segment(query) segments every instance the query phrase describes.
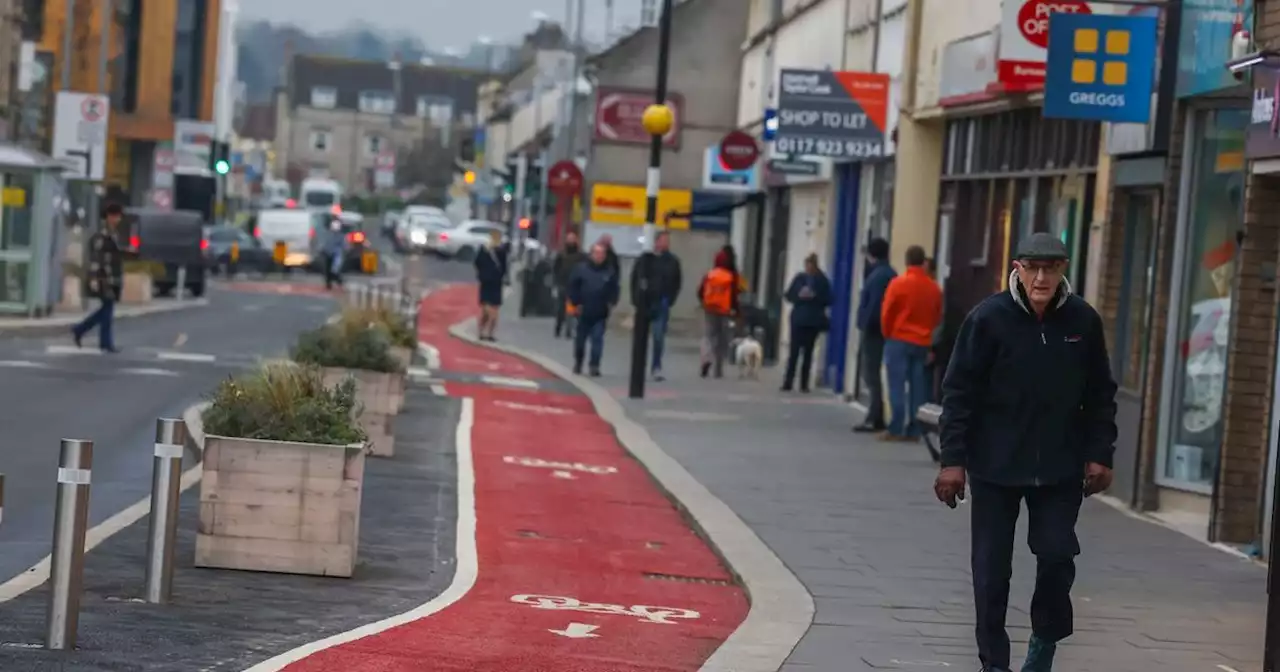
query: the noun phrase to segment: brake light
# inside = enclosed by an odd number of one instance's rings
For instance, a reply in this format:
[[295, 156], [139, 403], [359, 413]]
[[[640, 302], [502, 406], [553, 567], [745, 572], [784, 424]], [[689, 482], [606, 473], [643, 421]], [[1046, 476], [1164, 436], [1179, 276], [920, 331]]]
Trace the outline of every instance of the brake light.
[[296, 200], [291, 198], [287, 199], [285, 204], [286, 208], [290, 208], [291, 209], [296, 207]]
[[316, 235], [316, 229], [314, 228], [310, 228], [308, 234], [309, 232], [309, 239], [314, 239]]
[[440, 233], [439, 236], [439, 240], [443, 242], [444, 241], [448, 241], [450, 236], [446, 233]]
[[206, 239], [202, 239], [201, 244], [200, 246], [202, 251], [208, 249], [209, 247], [209, 241]]
[[341, 205], [335, 205], [331, 209], [332, 214], [339, 215], [342, 213]]
[[129, 244], [131, 248], [135, 250], [140, 248], [140, 239], [138, 235], [131, 235], [129, 240]]
[[350, 242], [355, 243], [363, 243], [366, 238], [364, 233], [356, 231], [349, 234], [348, 238]]

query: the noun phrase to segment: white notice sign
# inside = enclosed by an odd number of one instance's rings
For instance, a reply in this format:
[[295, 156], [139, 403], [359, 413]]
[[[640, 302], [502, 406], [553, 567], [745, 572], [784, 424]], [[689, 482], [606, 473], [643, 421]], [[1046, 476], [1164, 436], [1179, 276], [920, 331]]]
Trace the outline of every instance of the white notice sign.
[[109, 108], [109, 98], [104, 95], [77, 92], [59, 91], [57, 97], [52, 155], [66, 166], [65, 177], [72, 179], [84, 179], [96, 182], [104, 179]]

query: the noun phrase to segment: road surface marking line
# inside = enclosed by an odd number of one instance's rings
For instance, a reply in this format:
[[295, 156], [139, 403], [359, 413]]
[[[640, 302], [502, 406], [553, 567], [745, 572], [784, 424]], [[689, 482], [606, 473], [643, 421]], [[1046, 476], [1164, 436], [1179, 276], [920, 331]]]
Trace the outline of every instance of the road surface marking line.
[[433, 346], [425, 342], [419, 341], [418, 345], [418, 349], [426, 361], [426, 368], [429, 370], [438, 370], [441, 366], [439, 350]]
[[[115, 534], [149, 515], [150, 511], [150, 497], [148, 496], [118, 512], [89, 530], [86, 535], [84, 552], [89, 552]], [[0, 585], [0, 603], [12, 600], [44, 584], [49, 579], [51, 566], [51, 556], [46, 556], [30, 568]], [[180, 492], [185, 492], [202, 479], [202, 466], [197, 464], [183, 473], [180, 480]], [[184, 419], [190, 413], [204, 407], [204, 403], [189, 408], [183, 415]]]
[[455, 437], [458, 486], [457, 497], [456, 560], [455, 574], [449, 587], [437, 597], [413, 610], [296, 648], [250, 668], [244, 672], [276, 672], [293, 663], [324, 650], [386, 631], [393, 628], [425, 618], [443, 610], [458, 601], [470, 591], [476, 582], [479, 572], [476, 537], [475, 475], [471, 442], [474, 423], [474, 399], [467, 397], [462, 399], [462, 406]]
[[173, 361], [196, 362], [207, 363], [217, 361], [217, 355], [198, 353], [168, 352], [162, 351], [157, 353], [157, 358], [163, 361]]
[[678, 625], [673, 619], [697, 620], [701, 618], [701, 612], [675, 607], [640, 605], [626, 606], [617, 604], [585, 602], [572, 597], [520, 594], [511, 596], [511, 602], [545, 610], [565, 610], [607, 615], [636, 617], [647, 623], [669, 625]]
[[46, 349], [46, 354], [57, 355], [102, 355], [103, 351], [96, 348], [83, 348], [72, 345], [49, 345]]
[[503, 400], [497, 400], [493, 404], [507, 408], [543, 414], [568, 415], [574, 414], [573, 410], [552, 406], [527, 404]]
[[539, 386], [537, 382], [531, 380], [501, 376], [482, 375], [480, 379], [484, 384], [526, 389], [538, 389]]
[[576, 477], [568, 471], [558, 470], [552, 472], [553, 477], [566, 480], [576, 480]]
[[578, 471], [600, 475], [614, 474], [618, 472], [617, 468], [610, 466], [589, 465], [579, 462], [574, 463], [555, 461], [550, 461], [535, 457], [503, 456], [504, 463], [537, 468], [548, 468], [560, 471]]
[[0, 360], [0, 367], [13, 368], [48, 368], [48, 365], [44, 363], [27, 360]]
[[167, 377], [175, 377], [180, 375], [179, 373], [166, 369], [141, 367], [129, 368], [121, 369], [122, 373], [138, 375], [158, 376]]
[[172, 347], [177, 348], [181, 347], [186, 344], [189, 338], [187, 333], [183, 332], [184, 333], [179, 333]]
[[565, 637], [572, 638], [593, 638], [601, 636], [593, 633], [599, 626], [574, 622], [560, 630], [548, 629], [549, 632]]

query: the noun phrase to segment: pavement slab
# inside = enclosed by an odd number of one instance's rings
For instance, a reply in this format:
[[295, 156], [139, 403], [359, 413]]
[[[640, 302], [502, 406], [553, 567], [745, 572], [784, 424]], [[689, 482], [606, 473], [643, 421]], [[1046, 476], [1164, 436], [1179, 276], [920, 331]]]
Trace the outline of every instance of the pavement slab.
[[[814, 598], [816, 609], [812, 626], [781, 669], [786, 672], [969, 669], [977, 668], [970, 576], [967, 507], [953, 512], [935, 502], [931, 487], [936, 468], [923, 445], [882, 443], [850, 432], [854, 414], [838, 397], [819, 391], [809, 395], [779, 393], [779, 368], [766, 371], [760, 381], [740, 381], [732, 368], [722, 380], [699, 378], [697, 341], [669, 339], [664, 382], [648, 382], [645, 400], [626, 396], [631, 334], [613, 331], [607, 335], [603, 378], [580, 383], [606, 389], [661, 446], [756, 532], [795, 574]], [[1119, 512], [1100, 502], [1087, 501], [1078, 527], [1083, 547], [1076, 590], [1076, 634], [1061, 645], [1058, 672], [1256, 672], [1260, 669], [1266, 588], [1265, 570], [1255, 563], [1222, 552], [1165, 527]], [[502, 342], [569, 364], [571, 343], [553, 337], [549, 318], [520, 319], [507, 308], [497, 335]], [[1021, 543], [1016, 556], [1009, 620], [1017, 660], [1030, 633], [1028, 612], [1035, 561]]]
[[405, 612], [435, 597], [451, 583], [455, 570], [456, 466], [453, 441], [461, 404], [411, 385], [403, 412], [395, 421], [397, 453], [393, 459], [368, 459], [361, 515], [360, 555], [354, 577], [345, 579], [193, 568], [199, 488], [186, 491], [181, 501], [174, 594], [171, 604], [161, 606], [142, 603], [147, 519], [126, 528], [87, 555], [77, 651], [53, 652], [42, 650], [48, 584], [0, 605], [0, 670], [7, 672], [67, 671], [82, 672], [236, 672], [303, 644]]

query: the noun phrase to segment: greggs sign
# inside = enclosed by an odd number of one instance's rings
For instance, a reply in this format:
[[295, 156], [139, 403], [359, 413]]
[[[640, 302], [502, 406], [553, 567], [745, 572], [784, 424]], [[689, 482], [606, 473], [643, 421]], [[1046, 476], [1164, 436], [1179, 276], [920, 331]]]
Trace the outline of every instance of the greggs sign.
[[[593, 185], [589, 220], [596, 224], [643, 226], [646, 218], [647, 196], [644, 186], [598, 183]], [[657, 223], [662, 226], [670, 213], [688, 214], [692, 208], [692, 192], [688, 190], [664, 189], [659, 191], [657, 207]], [[664, 223], [671, 229], [684, 230], [689, 228], [688, 219], [670, 219]]]
[[998, 81], [1007, 89], [1017, 91], [1036, 90], [1044, 87], [1049, 37], [1049, 17], [1055, 13], [1082, 14], [1110, 14], [1115, 12], [1107, 3], [1097, 2], [1092, 3], [1081, 0], [1004, 0], [999, 39]]

